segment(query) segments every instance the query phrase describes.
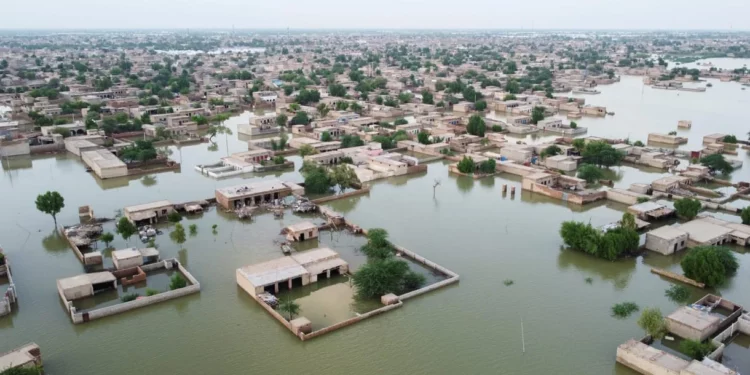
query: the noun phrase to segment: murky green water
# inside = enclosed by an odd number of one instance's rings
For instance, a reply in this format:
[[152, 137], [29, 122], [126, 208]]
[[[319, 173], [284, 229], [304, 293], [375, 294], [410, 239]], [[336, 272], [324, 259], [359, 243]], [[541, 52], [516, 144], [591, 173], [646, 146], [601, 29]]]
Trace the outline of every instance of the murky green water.
[[[302, 179], [297, 172], [280, 172], [214, 181], [193, 170], [194, 165], [214, 162], [228, 153], [247, 150], [245, 142], [221, 135], [215, 145], [203, 144], [174, 149], [173, 157], [183, 163], [182, 172], [100, 182], [85, 171], [84, 165], [73, 156], [62, 155], [2, 161], [0, 241], [13, 263], [20, 301], [18, 311], [0, 321], [0, 352], [34, 341], [41, 345], [48, 374], [130, 374], [135, 367], [145, 374], [234, 374], [261, 373], [454, 374], [633, 374], [614, 362], [616, 345], [641, 334], [635, 316], [621, 321], [610, 317], [610, 305], [625, 301], [661, 308], [666, 314], [678, 306], [663, 296], [670, 283], [648, 272], [652, 266], [678, 270], [680, 256], [653, 255], [614, 262], [596, 260], [579, 253], [560, 251], [559, 222], [572, 219], [603, 225], [617, 220], [626, 207], [604, 201], [578, 208], [521, 190], [519, 178], [505, 175], [477, 180], [449, 175], [445, 162], [431, 163], [425, 174], [376, 182], [370, 194], [332, 202], [330, 206], [361, 226], [387, 228], [393, 240], [461, 274], [461, 283], [406, 302], [403, 308], [303, 344], [269, 316], [235, 284], [235, 268], [280, 256], [277, 235], [283, 227], [301, 219], [292, 215], [242, 222], [216, 209], [182, 223], [199, 225], [199, 235], [188, 238], [182, 249], [165, 234], [156, 239], [163, 258], [178, 257], [202, 284], [202, 293], [82, 325], [73, 325], [59, 301], [54, 281], [84, 271], [70, 249], [53, 234], [52, 218], [35, 211], [34, 197], [45, 190], [57, 190], [65, 197], [67, 206], [57, 219], [66, 225], [78, 221], [76, 207], [90, 204], [98, 217], [111, 217], [125, 206], [164, 199], [176, 202], [212, 197], [215, 188], [261, 178]], [[603, 94], [587, 97], [589, 103], [605, 105], [618, 114], [601, 119], [583, 118], [578, 124], [589, 127], [589, 134], [645, 140], [648, 131], [672, 131], [680, 119], [693, 120], [688, 148], [699, 146], [703, 135], [721, 131], [742, 136], [750, 129], [741, 110], [748, 105], [750, 92], [740, 91], [740, 84], [717, 82], [705, 93], [671, 92], [644, 88], [639, 77], [626, 77], [617, 85], [599, 87]], [[717, 292], [741, 304], [750, 305], [745, 289], [750, 271], [750, 256], [739, 252], [740, 274]], [[612, 169], [616, 186], [625, 187], [634, 182], [649, 182], [665, 172], [624, 166]], [[732, 180], [750, 180], [747, 154], [739, 152], [746, 165], [732, 175]], [[330, 297], [310, 291], [310, 310]], [[517, 187], [515, 197], [500, 194], [503, 183]], [[323, 293], [339, 286], [345, 280], [333, 279]], [[332, 319], [346, 317], [352, 308], [337, 311]], [[524, 326], [526, 352], [522, 353], [521, 322]], [[118, 238], [112, 246], [136, 245]], [[209, 233], [212, 225], [217, 223], [219, 235]], [[433, 181], [441, 181], [433, 198]], [[509, 287], [502, 284], [507, 278], [515, 282]], [[302, 160], [291, 156], [298, 168]], [[246, 115], [233, 121], [248, 121]]]

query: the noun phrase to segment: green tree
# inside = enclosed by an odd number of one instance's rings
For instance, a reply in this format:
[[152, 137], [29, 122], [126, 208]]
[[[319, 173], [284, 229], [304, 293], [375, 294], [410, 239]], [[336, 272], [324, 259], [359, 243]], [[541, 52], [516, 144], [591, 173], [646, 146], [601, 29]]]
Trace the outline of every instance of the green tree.
[[288, 117], [284, 114], [279, 114], [276, 118], [276, 124], [279, 126], [285, 127], [286, 126], [288, 121]]
[[187, 280], [179, 274], [174, 274], [170, 279], [170, 287], [169, 285], [170, 290], [175, 290], [183, 288], [187, 286]]
[[469, 122], [466, 129], [469, 134], [481, 137], [484, 137], [486, 131], [486, 127], [484, 119], [480, 115], [475, 114], [470, 117]]
[[293, 299], [287, 298], [278, 305], [278, 309], [280, 312], [288, 314], [289, 318], [289, 321], [293, 320], [294, 316], [299, 314], [300, 310], [300, 306]]
[[572, 145], [578, 152], [582, 152], [585, 148], [586, 143], [585, 139], [581, 138], [577, 138], [572, 141]]
[[645, 146], [643, 142], [639, 140], [633, 143], [633, 146], [638, 147], [643, 147]]
[[545, 107], [535, 106], [532, 110], [531, 117], [531, 121], [533, 124], [537, 124], [537, 123], [545, 118]]
[[345, 189], [354, 187], [359, 181], [357, 176], [354, 170], [345, 164], [343, 164], [332, 167], [330, 174], [331, 184], [339, 187], [339, 192], [343, 193]]
[[624, 213], [620, 222], [620, 226], [623, 228], [635, 231], [637, 227], [634, 215], [628, 212], [627, 212], [625, 213]]
[[749, 225], [750, 223], [750, 206], [749, 206], [742, 209], [741, 214], [742, 223], [746, 225]]
[[182, 245], [186, 240], [186, 235], [184, 227], [179, 223], [177, 223], [174, 230], [170, 233], [170, 237], [171, 239], [182, 247]]
[[52, 216], [54, 221], [55, 227], [57, 227], [56, 216], [65, 206], [64, 199], [58, 192], [54, 191], [47, 191], [46, 193], [38, 195], [35, 202], [36, 203], [36, 207], [39, 211]]
[[704, 343], [696, 340], [686, 339], [680, 342], [679, 347], [679, 351], [696, 360], [701, 360], [715, 350], [715, 347], [711, 341], [708, 341]]
[[661, 312], [658, 308], [645, 308], [642, 312], [637, 323], [645, 332], [655, 340], [659, 340], [665, 336], [667, 332], [667, 328], [665, 320]]
[[341, 137], [341, 148], [346, 148], [363, 146], [364, 142], [360, 137], [356, 135], [346, 134]]
[[736, 274], [739, 264], [733, 252], [729, 249], [725, 247], [715, 246], [698, 246], [689, 250], [680, 263], [685, 276], [705, 284], [710, 287], [716, 287], [725, 284], [728, 278]]
[[557, 155], [562, 153], [562, 151], [560, 147], [554, 144], [547, 147], [540, 153], [540, 157], [544, 159], [544, 158]]
[[346, 95], [346, 89], [343, 85], [336, 83], [329, 85], [328, 88], [329, 95], [339, 97], [345, 97]]
[[578, 126], [576, 122], [575, 121], [571, 121], [569, 126], [570, 126], [571, 129], [576, 129]]
[[485, 100], [478, 100], [475, 104], [475, 109], [480, 112], [486, 110], [487, 106], [487, 104]]
[[299, 152], [300, 152], [300, 156], [304, 157], [305, 156], [316, 154], [318, 153], [318, 150], [311, 146], [312, 145], [305, 144], [300, 147]]
[[104, 242], [106, 247], [109, 247], [110, 243], [114, 240], [114, 236], [113, 234], [109, 232], [106, 232], [102, 234], [99, 239]]
[[136, 233], [137, 233], [137, 229], [135, 225], [129, 220], [125, 217], [121, 217], [118, 222], [116, 226], [116, 232], [120, 234], [124, 240], [128, 241], [129, 238]]
[[308, 115], [305, 111], [300, 111], [296, 112], [294, 117], [292, 118], [291, 123], [293, 125], [308, 125], [311, 121]]
[[325, 118], [330, 111], [330, 109], [323, 103], [321, 103], [316, 106], [317, 111], [320, 116], [320, 118]]
[[352, 102], [349, 106], [349, 108], [351, 111], [361, 115], [362, 114], [364, 110], [362, 106], [356, 102]]
[[[581, 155], [585, 163], [593, 164], [602, 167], [602, 166], [607, 167], [618, 165], [624, 157], [624, 155], [615, 149], [605, 141], [594, 141], [586, 143], [581, 152]], [[574, 145], [575, 147], [578, 140], [574, 140]]]
[[329, 132], [326, 131], [321, 134], [321, 142], [329, 142], [333, 140]]
[[172, 223], [177, 223], [181, 221], [182, 220], [182, 216], [177, 212], [175, 211], [171, 211], [167, 216], [168, 221]]
[[701, 202], [699, 200], [691, 198], [682, 198], [684, 199], [679, 199], [674, 202], [674, 206], [677, 213], [680, 217], [690, 220], [696, 217], [702, 206]]
[[503, 101], [517, 100], [517, 99], [516, 95], [512, 94], [506, 94], [503, 99]]
[[429, 133], [423, 130], [418, 133], [417, 138], [419, 143], [427, 145], [431, 144], [430, 138], [429, 140], [430, 135]]
[[421, 94], [422, 94], [422, 103], [425, 104], [434, 104], [434, 99], [433, 94], [426, 90], [423, 90]]
[[311, 168], [304, 173], [305, 177], [305, 191], [309, 194], [323, 194], [328, 192], [335, 185], [327, 172], [323, 167], [317, 166], [312, 168]]
[[388, 233], [386, 230], [379, 228], [373, 228], [368, 230], [367, 236], [368, 242], [360, 248], [360, 251], [366, 255], [370, 259], [385, 259], [394, 255], [394, 250], [393, 246], [388, 239]]
[[720, 172], [723, 174], [728, 174], [732, 172], [733, 168], [731, 164], [725, 160], [722, 154], [715, 154], [707, 156], [701, 158], [700, 161], [701, 164], [709, 168], [712, 173]]
[[399, 118], [395, 120], [394, 123], [395, 126], [408, 124], [408, 120], [407, 120], [403, 118]]
[[407, 262], [390, 257], [385, 259], [377, 259], [370, 261], [361, 267], [353, 276], [353, 282], [357, 290], [357, 294], [362, 298], [376, 298], [389, 293], [401, 293], [404, 289], [404, 279], [410, 271]]
[[491, 158], [487, 160], [480, 163], [479, 168], [478, 167], [480, 173], [487, 174], [492, 174], [496, 172], [496, 160]]
[[466, 174], [470, 174], [474, 173], [475, 169], [475, 164], [472, 158], [467, 156], [464, 156], [462, 160], [458, 163], [457, 167], [459, 171]]
[[189, 232], [191, 236], [193, 236], [197, 235], [197, 229], [198, 229], [196, 224], [190, 224], [189, 227]]
[[577, 177], [585, 180], [589, 183], [594, 183], [602, 178], [603, 174], [602, 170], [594, 165], [588, 164], [582, 164], [578, 169]]

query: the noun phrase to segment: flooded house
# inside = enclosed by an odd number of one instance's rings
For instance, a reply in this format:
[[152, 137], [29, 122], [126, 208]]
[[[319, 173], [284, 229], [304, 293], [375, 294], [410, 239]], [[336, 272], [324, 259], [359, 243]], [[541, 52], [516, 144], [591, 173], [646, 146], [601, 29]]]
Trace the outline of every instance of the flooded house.
[[300, 242], [304, 241], [318, 238], [319, 233], [318, 226], [310, 222], [302, 222], [300, 223], [293, 224], [284, 228], [283, 231], [286, 235], [287, 240], [292, 241]]
[[742, 314], [743, 308], [735, 303], [718, 296], [709, 294], [692, 304], [687, 306], [682, 306], [665, 318], [668, 331], [682, 338], [700, 341], [704, 340], [720, 330], [725, 328], [735, 320]]
[[674, 226], [664, 226], [645, 233], [646, 237], [645, 248], [652, 251], [658, 252], [664, 255], [669, 255], [686, 248], [688, 239], [688, 233]]
[[154, 248], [143, 248], [139, 249], [133, 248], [127, 248], [129, 249], [124, 249], [112, 251], [111, 255], [114, 266], [117, 270], [132, 268], [156, 262], [159, 260], [159, 251]]
[[165, 218], [171, 213], [175, 211], [174, 204], [167, 200], [158, 201], [134, 206], [125, 207], [123, 212], [124, 212], [125, 217], [137, 226], [149, 224], [154, 224]]
[[98, 293], [104, 291], [117, 288], [117, 278], [110, 272], [103, 272], [87, 273], [72, 277], [57, 280], [57, 284], [60, 295], [64, 300], [69, 301], [93, 296]]
[[21, 347], [2, 354], [0, 354], [0, 373], [4, 373], [8, 370], [15, 369], [27, 369], [38, 368], [42, 366], [42, 360], [40, 348], [36, 343], [30, 343]]
[[215, 189], [215, 196], [218, 204], [225, 209], [234, 209], [245, 206], [259, 205], [264, 202], [270, 202], [292, 195], [304, 195], [304, 188], [294, 183], [277, 180], [265, 180], [260, 182]]

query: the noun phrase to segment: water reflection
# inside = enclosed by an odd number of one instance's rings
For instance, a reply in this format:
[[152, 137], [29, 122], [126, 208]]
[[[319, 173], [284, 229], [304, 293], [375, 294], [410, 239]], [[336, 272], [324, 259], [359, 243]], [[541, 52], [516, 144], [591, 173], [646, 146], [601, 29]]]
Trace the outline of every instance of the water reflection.
[[27, 169], [32, 168], [33, 164], [32, 162], [32, 158], [27, 156], [19, 156], [21, 157], [0, 158], [0, 162], [3, 170], [10, 170]]
[[636, 268], [637, 263], [636, 258], [625, 258], [612, 262], [595, 258], [582, 252], [561, 248], [558, 257], [557, 264], [559, 269], [566, 270], [572, 268], [583, 272], [587, 275], [593, 275], [604, 281], [611, 281], [616, 290], [622, 290], [626, 288], [631, 277]]
[[474, 184], [474, 180], [472, 177], [460, 175], [458, 176], [452, 177], [450, 178], [455, 178], [457, 187], [460, 192], [464, 194], [466, 194], [470, 192], [473, 188]]
[[495, 177], [493, 176], [489, 176], [491, 177], [487, 177], [479, 179], [480, 184], [481, 186], [490, 188], [494, 187], [495, 183]]
[[156, 177], [152, 175], [146, 175], [141, 178], [141, 182], [144, 186], [148, 187], [151, 186], [156, 185], [157, 181]]
[[64, 251], [69, 249], [69, 245], [62, 235], [59, 234], [57, 230], [51, 230], [53, 231], [43, 238], [41, 242], [44, 249], [50, 252], [59, 252]]

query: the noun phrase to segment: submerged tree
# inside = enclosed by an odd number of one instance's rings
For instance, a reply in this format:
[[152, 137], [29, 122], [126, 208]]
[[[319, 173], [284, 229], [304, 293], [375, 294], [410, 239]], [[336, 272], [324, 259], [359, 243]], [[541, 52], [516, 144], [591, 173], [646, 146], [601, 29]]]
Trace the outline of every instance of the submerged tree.
[[698, 246], [689, 250], [680, 263], [685, 276], [705, 284], [710, 287], [722, 286], [727, 280], [729, 276], [733, 276], [737, 272], [739, 265], [735, 255], [729, 248], [717, 246]]
[[658, 340], [664, 337], [667, 332], [666, 322], [661, 312], [658, 308], [645, 308], [638, 320], [638, 325], [649, 335], [655, 340]]
[[187, 280], [179, 274], [176, 274], [171, 277], [170, 282], [170, 290], [174, 290], [183, 288], [187, 286]]
[[46, 193], [38, 195], [35, 202], [37, 209], [41, 212], [51, 215], [55, 224], [55, 227], [57, 227], [56, 216], [61, 210], [61, 209], [65, 207], [64, 203], [64, 199], [58, 192], [54, 191], [47, 191]]
[[109, 232], [106, 232], [102, 234], [99, 239], [104, 242], [106, 247], [109, 247], [110, 243], [114, 240], [114, 236], [113, 234]]
[[170, 238], [175, 242], [181, 246], [186, 240], [186, 236], [184, 227], [179, 223], [177, 223], [174, 230], [170, 233]]
[[689, 220], [695, 218], [702, 207], [701, 201], [691, 198], [682, 198], [684, 199], [679, 199], [674, 202], [674, 206], [678, 216]]
[[116, 232], [120, 234], [124, 240], [128, 241], [129, 238], [137, 232], [136, 226], [129, 220], [125, 217], [121, 217], [116, 226]]
[[278, 310], [289, 315], [289, 319], [287, 320], [291, 321], [294, 317], [294, 316], [299, 314], [300, 310], [300, 306], [293, 300], [288, 298], [278, 304]]

